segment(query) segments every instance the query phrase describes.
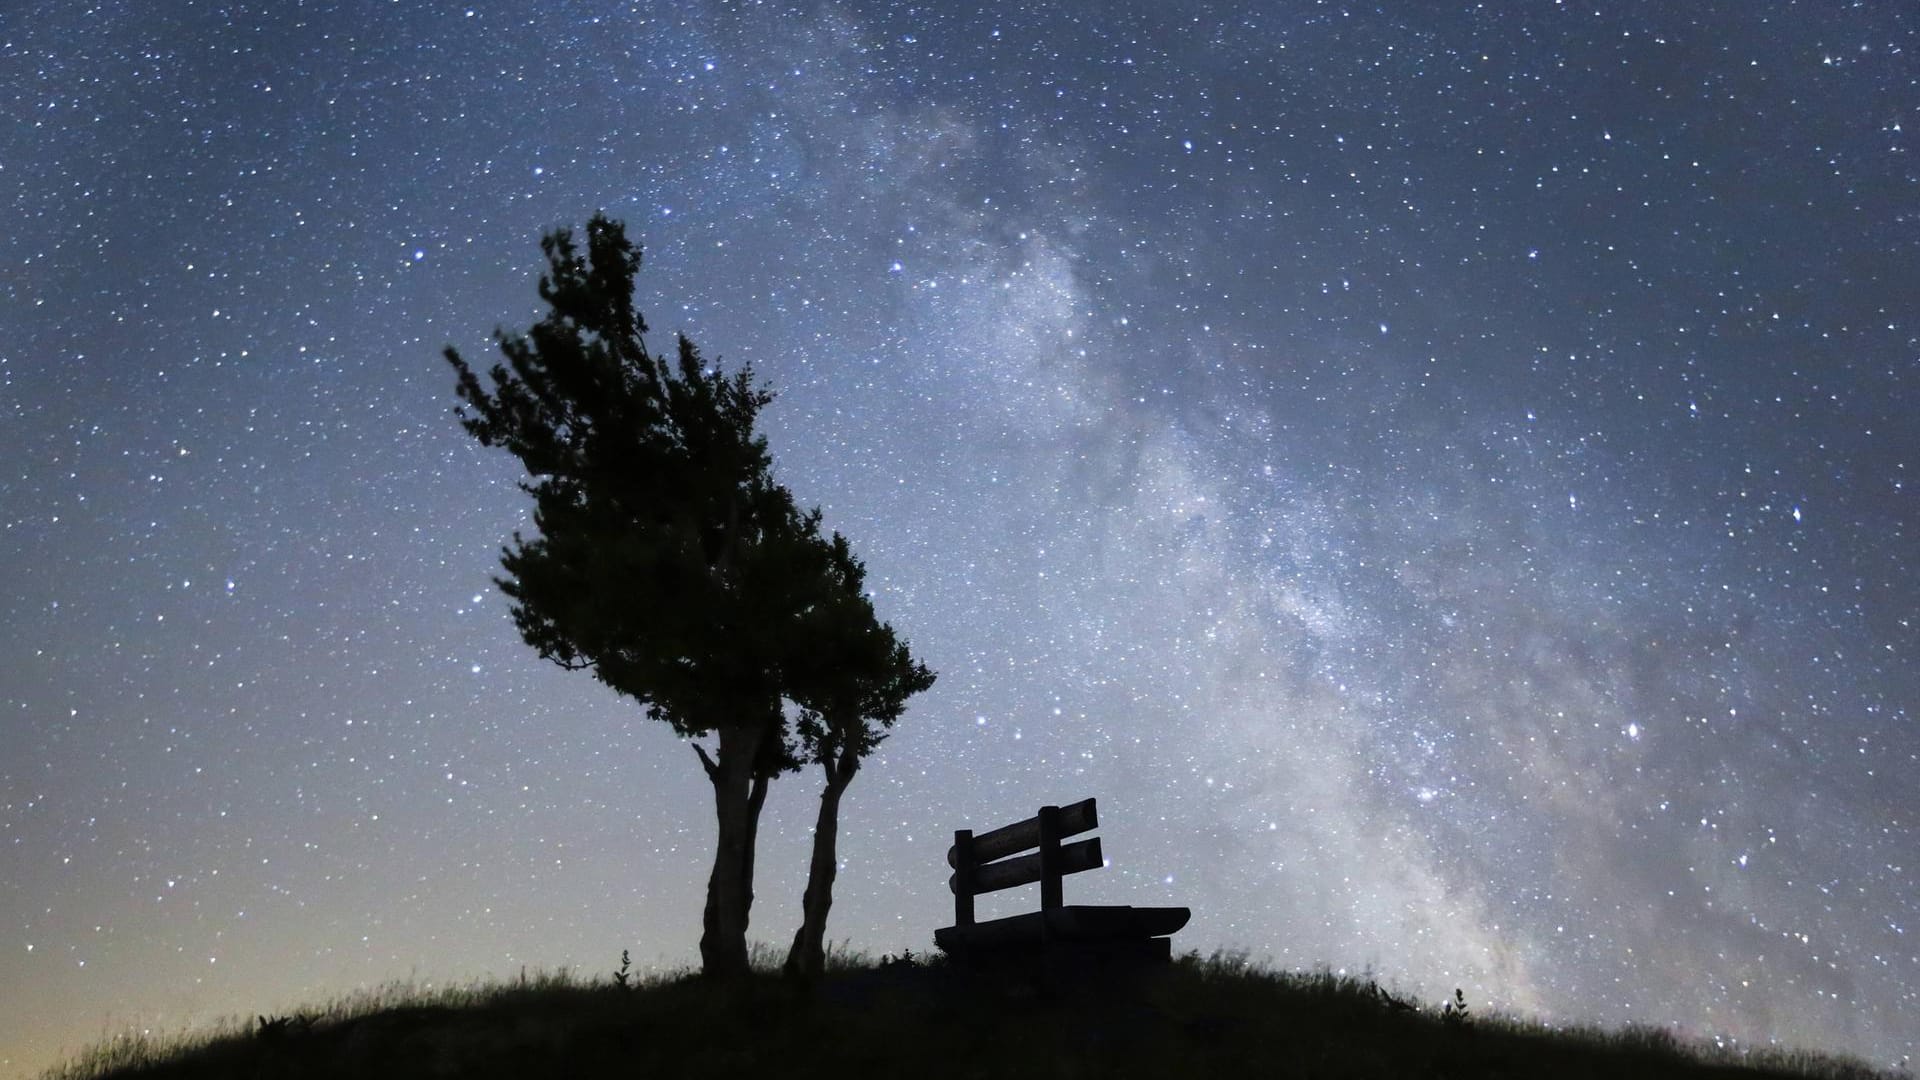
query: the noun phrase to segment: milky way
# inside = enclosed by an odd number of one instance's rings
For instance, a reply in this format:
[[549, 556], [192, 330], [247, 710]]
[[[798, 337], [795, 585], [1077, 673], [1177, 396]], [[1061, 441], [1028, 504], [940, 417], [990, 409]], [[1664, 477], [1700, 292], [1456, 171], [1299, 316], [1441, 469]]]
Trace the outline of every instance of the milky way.
[[[288, 1009], [396, 978], [441, 982], [543, 968], [692, 963], [714, 824], [694, 752], [588, 677], [546, 666], [518, 639], [491, 579], [500, 544], [527, 519], [514, 462], [459, 431], [442, 345], [487, 358], [492, 330], [534, 320], [540, 234], [605, 209], [647, 245], [640, 300], [657, 333], [684, 331], [725, 364], [751, 363], [781, 396], [765, 417], [780, 477], [868, 560], [880, 610], [939, 673], [848, 793], [831, 938], [871, 951], [924, 950], [952, 914], [942, 853], [952, 832], [1096, 795], [1109, 867], [1067, 881], [1068, 902], [1190, 905], [1175, 946], [1362, 972], [1434, 1001], [1459, 985], [1475, 1008], [1904, 1058], [1920, 1039], [1916, 470], [1920, 470], [1920, 177], [1905, 129], [1920, 122], [1920, 17], [1905, 3], [1417, 3], [892, 4], [218, 4], [34, 3], [0, 16], [0, 263], [0, 709], [0, 1068], [24, 1074], [106, 1032]], [[784, 946], [796, 924], [818, 777], [778, 782], [762, 830], [752, 937]], [[983, 900], [983, 917], [1035, 902], [1025, 890]]]

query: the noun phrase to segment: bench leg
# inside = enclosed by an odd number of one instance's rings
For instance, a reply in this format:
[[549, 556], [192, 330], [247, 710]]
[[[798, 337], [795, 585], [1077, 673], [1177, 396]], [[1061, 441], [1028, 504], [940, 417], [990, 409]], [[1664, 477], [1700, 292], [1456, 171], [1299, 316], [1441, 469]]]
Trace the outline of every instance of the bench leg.
[[1116, 974], [1132, 970], [1164, 966], [1170, 962], [1171, 952], [1169, 937], [1106, 942], [1051, 942], [1042, 952], [1049, 967], [1065, 973], [1082, 972], [1092, 975]]

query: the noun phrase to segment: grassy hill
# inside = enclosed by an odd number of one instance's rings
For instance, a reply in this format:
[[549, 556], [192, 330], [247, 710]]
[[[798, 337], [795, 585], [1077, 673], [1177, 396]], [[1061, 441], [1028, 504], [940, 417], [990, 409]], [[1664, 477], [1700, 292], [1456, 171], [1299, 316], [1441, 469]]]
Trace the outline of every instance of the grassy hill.
[[301, 1015], [233, 1025], [226, 1030], [160, 1041], [129, 1037], [105, 1043], [47, 1074], [49, 1080], [133, 1077], [193, 1080], [270, 1077], [826, 1077], [1148, 1077], [1482, 1078], [1867, 1078], [1881, 1075], [1858, 1061], [1772, 1050], [1749, 1054], [1682, 1045], [1660, 1030], [1557, 1030], [1507, 1018], [1457, 1016], [1381, 994], [1364, 981], [1334, 975], [1275, 972], [1231, 958], [1190, 956], [1134, 978], [1058, 979], [970, 975], [939, 961], [873, 964], [862, 957], [842, 958], [819, 986], [805, 990], [767, 972], [742, 985], [724, 988], [683, 973], [621, 987], [609, 980], [547, 975], [508, 984], [427, 991], [403, 988], [343, 1000]]

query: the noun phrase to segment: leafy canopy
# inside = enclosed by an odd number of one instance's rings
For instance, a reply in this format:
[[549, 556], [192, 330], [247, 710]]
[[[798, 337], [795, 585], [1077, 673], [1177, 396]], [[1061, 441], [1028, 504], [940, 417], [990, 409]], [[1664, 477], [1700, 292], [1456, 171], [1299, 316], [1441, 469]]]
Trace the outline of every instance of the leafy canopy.
[[802, 710], [796, 727], [812, 760], [853, 766], [884, 740], [909, 698], [933, 685], [935, 673], [913, 658], [906, 642], [898, 638], [891, 625], [879, 621], [864, 588], [866, 570], [843, 536], [836, 532], [825, 546], [827, 589], [803, 616], [789, 663], [788, 693]]
[[[780, 724], [782, 663], [797, 622], [822, 592], [827, 551], [817, 511], [804, 514], [772, 475], [767, 443], [754, 424], [773, 395], [754, 383], [749, 367], [727, 377], [681, 335], [672, 360], [648, 351], [645, 320], [633, 308], [633, 280], [642, 260], [620, 223], [595, 215], [582, 254], [569, 230], [555, 231], [542, 242], [548, 265], [538, 290], [550, 309], [525, 335], [495, 334], [503, 358], [483, 381], [452, 347], [444, 355], [457, 372], [462, 425], [484, 445], [504, 447], [520, 459], [530, 477], [520, 485], [533, 497], [535, 536], [515, 534], [503, 553], [499, 585], [512, 600], [512, 616], [523, 638], [544, 657], [571, 669], [591, 669], [599, 680], [690, 737], [731, 725]], [[794, 766], [784, 745], [757, 770]]]

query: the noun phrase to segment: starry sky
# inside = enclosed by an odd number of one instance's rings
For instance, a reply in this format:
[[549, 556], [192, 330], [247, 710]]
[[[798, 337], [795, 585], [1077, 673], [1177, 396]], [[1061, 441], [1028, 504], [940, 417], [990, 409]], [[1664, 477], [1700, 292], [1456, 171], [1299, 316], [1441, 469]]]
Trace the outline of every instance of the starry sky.
[[[940, 674], [848, 792], [831, 937], [871, 951], [924, 950], [951, 915], [943, 853], [952, 833], [1097, 795], [1108, 867], [1067, 881], [1067, 902], [1191, 905], [1175, 946], [1357, 971], [1434, 1000], [1460, 985], [1474, 1008], [1904, 1058], [1920, 1039], [1920, 727], [1920, 510], [1920, 162], [1920, 13], [1895, 0], [1003, 3], [499, 3], [39, 0], [0, 12], [0, 558], [0, 1075], [25, 1075], [102, 1034], [285, 1009], [394, 979], [459, 980], [539, 969], [692, 964], [714, 831], [710, 795], [691, 749], [589, 678], [545, 665], [518, 639], [491, 579], [500, 545], [528, 516], [515, 461], [460, 432], [443, 345], [489, 359], [491, 330], [534, 321], [540, 234], [605, 209], [647, 246], [639, 299], [657, 333], [684, 331], [725, 364], [751, 363], [781, 395], [765, 417], [779, 476], [867, 559], [880, 610]], [[796, 927], [818, 776], [776, 783], [762, 828], [752, 937], [784, 947]], [[1032, 888], [983, 899], [983, 918], [1037, 904]]]

